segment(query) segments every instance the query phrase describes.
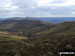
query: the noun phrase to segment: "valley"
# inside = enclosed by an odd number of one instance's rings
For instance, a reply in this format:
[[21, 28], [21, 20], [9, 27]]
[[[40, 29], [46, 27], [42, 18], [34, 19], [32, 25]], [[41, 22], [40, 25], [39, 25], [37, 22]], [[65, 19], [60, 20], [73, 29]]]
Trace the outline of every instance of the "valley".
[[75, 52], [75, 21], [70, 21], [72, 20], [68, 21], [66, 21], [59, 23], [58, 21], [58, 24], [56, 23], [49, 22], [41, 20], [29, 20], [29, 18], [27, 19], [22, 18], [21, 20], [19, 17], [19, 21], [17, 17], [16, 20], [14, 17], [12, 21], [12, 17], [11, 19], [4, 20], [4, 21], [0, 23], [0, 56], [59, 56], [58, 52]]

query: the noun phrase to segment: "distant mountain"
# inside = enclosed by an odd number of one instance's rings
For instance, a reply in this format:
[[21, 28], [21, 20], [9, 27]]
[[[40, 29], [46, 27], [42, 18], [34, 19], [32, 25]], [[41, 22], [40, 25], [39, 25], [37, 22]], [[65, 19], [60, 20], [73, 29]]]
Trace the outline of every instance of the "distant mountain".
[[39, 18], [34, 18], [32, 19], [39, 20], [45, 21], [57, 24], [60, 23], [68, 21], [68, 22], [71, 21], [75, 21], [75, 17], [43, 17]]
[[[10, 19], [10, 20], [23, 20], [23, 19], [27, 19], [27, 20], [41, 20], [41, 21], [46, 21], [51, 23], [55, 23], [55, 24], [62, 23], [62, 22], [66, 22], [66, 21], [75, 21], [75, 17], [12, 17], [12, 18], [8, 18], [8, 19]], [[5, 18], [0, 20], [5, 20]], [[7, 19], [7, 18], [6, 19]]]

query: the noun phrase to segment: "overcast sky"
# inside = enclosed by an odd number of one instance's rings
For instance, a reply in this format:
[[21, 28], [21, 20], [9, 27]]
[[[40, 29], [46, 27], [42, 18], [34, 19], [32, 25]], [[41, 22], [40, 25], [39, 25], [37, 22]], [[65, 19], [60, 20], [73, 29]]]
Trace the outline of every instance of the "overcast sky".
[[71, 17], [75, 17], [75, 0], [0, 0], [0, 18], [11, 17], [69, 17], [67, 16]]

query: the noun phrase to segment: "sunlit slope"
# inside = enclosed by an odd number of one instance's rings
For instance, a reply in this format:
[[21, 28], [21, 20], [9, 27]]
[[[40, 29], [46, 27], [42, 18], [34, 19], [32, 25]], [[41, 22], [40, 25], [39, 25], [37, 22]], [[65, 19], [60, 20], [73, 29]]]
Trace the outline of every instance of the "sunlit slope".
[[0, 39], [1, 41], [4, 40], [2, 41], [6, 40], [4, 41], [16, 40], [27, 39], [27, 37], [19, 36], [11, 34], [7, 32], [1, 32], [0, 30]]

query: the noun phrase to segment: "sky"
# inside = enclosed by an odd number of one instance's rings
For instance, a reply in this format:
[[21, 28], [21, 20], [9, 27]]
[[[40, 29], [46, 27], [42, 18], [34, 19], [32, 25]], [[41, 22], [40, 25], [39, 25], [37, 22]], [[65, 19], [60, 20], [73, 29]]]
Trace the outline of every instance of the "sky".
[[0, 0], [0, 18], [13, 17], [75, 17], [75, 0]]

